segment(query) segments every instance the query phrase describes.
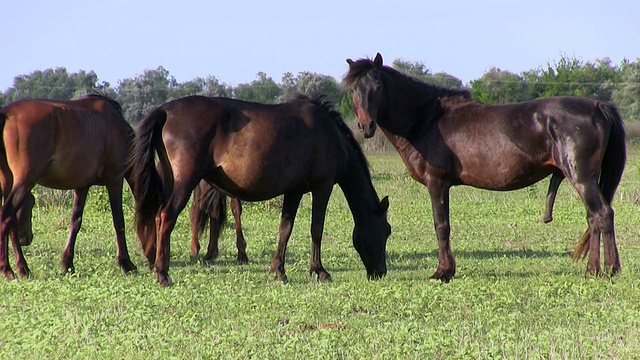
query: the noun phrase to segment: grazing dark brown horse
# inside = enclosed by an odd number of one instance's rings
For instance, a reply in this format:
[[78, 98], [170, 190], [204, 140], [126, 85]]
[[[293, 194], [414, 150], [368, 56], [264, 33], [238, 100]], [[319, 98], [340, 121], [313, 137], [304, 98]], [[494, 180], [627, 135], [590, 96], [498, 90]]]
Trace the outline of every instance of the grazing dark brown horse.
[[[284, 266], [286, 246], [293, 226], [296, 213], [303, 194], [312, 192], [312, 218], [311, 231], [312, 245], [310, 271], [316, 273], [320, 281], [328, 281], [332, 278], [322, 265], [320, 251], [327, 205], [335, 182], [342, 188], [354, 218], [353, 243], [363, 262], [369, 278], [382, 277], [386, 272], [386, 242], [391, 230], [386, 218], [388, 201], [386, 197], [380, 201], [372, 184], [367, 162], [358, 144], [338, 113], [325, 102], [304, 98], [277, 105], [267, 105], [231, 99], [190, 96], [166, 103], [153, 111], [142, 121], [138, 130], [131, 163], [133, 167], [134, 189], [138, 189], [136, 212], [137, 231], [145, 253], [162, 287], [172, 284], [168, 275], [170, 234], [193, 189], [203, 179], [228, 195], [247, 201], [262, 201], [284, 194], [278, 248], [271, 263], [271, 270], [286, 283]], [[156, 170], [155, 159], [156, 152], [160, 163], [160, 173]]]
[[0, 272], [6, 279], [14, 279], [15, 275], [9, 264], [8, 253], [8, 238], [9, 234], [16, 257], [16, 267], [20, 277], [30, 274], [20, 246], [31, 242], [31, 210], [34, 203], [31, 191], [35, 184], [57, 189], [74, 189], [74, 198], [69, 239], [62, 255], [62, 274], [75, 270], [73, 263], [75, 241], [82, 222], [82, 215], [88, 191], [92, 185], [102, 185], [107, 187], [117, 239], [117, 261], [123, 271], [128, 272], [137, 269], [130, 259], [126, 246], [124, 222], [122, 210], [122, 189], [127, 157], [134, 138], [134, 131], [124, 118], [119, 104], [115, 101], [99, 95], [90, 95], [84, 98], [72, 101], [20, 100], [0, 109], [0, 125], [4, 139], [0, 145], [0, 177], [4, 202], [1, 212], [0, 247]]
[[[218, 242], [222, 227], [226, 221], [226, 195], [218, 191], [205, 181], [203, 179], [194, 190], [194, 197], [190, 213], [191, 228], [192, 232], [191, 253], [191, 257], [196, 257], [200, 250], [199, 235], [203, 233], [208, 222], [210, 225], [210, 232], [208, 248], [203, 260], [207, 261], [214, 260], [218, 255], [219, 249]], [[235, 224], [237, 255], [237, 263], [244, 264], [248, 262], [248, 257], [246, 253], [246, 242], [243, 234], [241, 221], [242, 207], [241, 203], [237, 198], [231, 197], [230, 206], [234, 218]]]
[[439, 265], [432, 278], [448, 281], [454, 277], [456, 266], [450, 247], [449, 192], [451, 185], [469, 185], [479, 188], [502, 191], [519, 189], [535, 183], [552, 174], [544, 219], [551, 221], [551, 210], [557, 189], [563, 178], [567, 178], [584, 203], [587, 211], [588, 228], [574, 254], [577, 258], [588, 255], [587, 274], [601, 274], [600, 255], [600, 235], [604, 238], [605, 270], [612, 275], [621, 270], [614, 230], [614, 214], [610, 205], [624, 169], [626, 156], [624, 125], [614, 105], [584, 98], [572, 97], [557, 97], [503, 105], [488, 105], [472, 100], [468, 91], [449, 89], [425, 83], [383, 65], [382, 57], [378, 53], [374, 60], [362, 59], [355, 61], [348, 59], [349, 69], [344, 82], [350, 87], [361, 130], [367, 138], [374, 134], [377, 124], [399, 152], [411, 176], [427, 187], [430, 195], [439, 248]]

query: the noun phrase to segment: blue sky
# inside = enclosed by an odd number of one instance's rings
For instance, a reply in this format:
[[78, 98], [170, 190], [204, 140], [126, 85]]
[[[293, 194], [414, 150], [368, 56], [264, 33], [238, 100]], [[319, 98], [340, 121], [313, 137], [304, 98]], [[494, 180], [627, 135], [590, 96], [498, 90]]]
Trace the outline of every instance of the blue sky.
[[413, 1], [339, 0], [317, 1], [243, 1], [239, 0], [209, 1], [116, 0], [98, 1], [3, 0], [0, 4], [0, 26], [2, 30], [0, 60], [0, 91], [11, 86], [15, 76], [49, 68], [66, 67], [68, 71], [94, 70], [100, 78], [116, 86], [118, 80], [137, 76], [145, 70], [163, 66], [180, 82], [211, 75], [231, 85], [251, 82], [261, 70], [279, 83], [283, 72], [311, 71], [333, 76], [340, 80], [347, 69], [346, 58], [372, 57], [379, 51], [389, 65], [396, 58], [422, 62], [433, 72], [444, 71], [459, 78], [465, 83], [478, 78], [492, 66], [517, 73], [539, 67], [556, 60], [563, 54], [588, 61], [609, 56], [617, 64], [624, 58], [635, 60], [640, 58], [640, 0], [541, 0]]

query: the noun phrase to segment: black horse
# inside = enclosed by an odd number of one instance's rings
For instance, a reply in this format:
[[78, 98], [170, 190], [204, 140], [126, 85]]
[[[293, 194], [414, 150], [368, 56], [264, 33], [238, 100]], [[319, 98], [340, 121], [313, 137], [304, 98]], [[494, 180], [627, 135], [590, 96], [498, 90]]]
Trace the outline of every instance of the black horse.
[[515, 190], [531, 185], [552, 174], [544, 220], [550, 221], [553, 202], [558, 185], [566, 177], [584, 202], [587, 212], [588, 228], [574, 254], [576, 258], [588, 255], [587, 273], [601, 274], [600, 255], [600, 235], [604, 238], [605, 270], [611, 274], [619, 273], [620, 265], [614, 230], [614, 214], [610, 205], [620, 181], [626, 161], [625, 134], [623, 122], [615, 106], [600, 101], [576, 97], [556, 97], [503, 105], [488, 105], [472, 100], [468, 91], [445, 88], [425, 83], [383, 65], [382, 57], [378, 53], [375, 59], [347, 60], [350, 68], [344, 79], [351, 90], [360, 128], [366, 137], [372, 136], [378, 125], [399, 152], [411, 176], [428, 188], [431, 198], [434, 220], [439, 246], [439, 266], [432, 277], [447, 282], [455, 275], [455, 262], [450, 248], [449, 191], [451, 186], [464, 185], [493, 190]]
[[[137, 201], [136, 214], [137, 232], [148, 260], [153, 266], [160, 286], [169, 286], [171, 281], [168, 275], [170, 234], [193, 189], [203, 179], [228, 195], [247, 201], [262, 201], [284, 194], [278, 248], [270, 267], [283, 281], [287, 281], [284, 269], [285, 251], [303, 193], [312, 192], [311, 257], [311, 269], [321, 281], [329, 281], [331, 277], [322, 265], [320, 254], [321, 242], [327, 205], [335, 182], [342, 188], [354, 218], [353, 243], [363, 262], [370, 278], [382, 277], [386, 272], [386, 242], [391, 230], [386, 218], [388, 198], [380, 200], [372, 184], [367, 162], [358, 144], [339, 114], [325, 101], [303, 97], [283, 104], [267, 105], [225, 98], [190, 96], [166, 103], [150, 113], [139, 125], [131, 161]], [[156, 170], [155, 157], [157, 153], [160, 171]]]

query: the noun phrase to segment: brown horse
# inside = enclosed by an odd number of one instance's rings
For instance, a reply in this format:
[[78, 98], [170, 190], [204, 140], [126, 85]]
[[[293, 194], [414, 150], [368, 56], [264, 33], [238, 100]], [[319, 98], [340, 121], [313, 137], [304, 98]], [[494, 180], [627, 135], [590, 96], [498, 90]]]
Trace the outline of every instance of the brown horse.
[[75, 270], [73, 263], [75, 241], [82, 222], [82, 215], [88, 191], [92, 185], [102, 185], [107, 187], [117, 241], [117, 260], [120, 267], [125, 273], [137, 269], [131, 261], [126, 247], [124, 221], [122, 209], [122, 189], [127, 157], [135, 135], [133, 130], [123, 117], [120, 105], [116, 101], [94, 94], [81, 99], [70, 101], [20, 100], [0, 109], [0, 127], [4, 136], [0, 148], [0, 178], [4, 202], [1, 212], [0, 245], [0, 272], [8, 279], [14, 279], [15, 275], [9, 264], [8, 253], [8, 235], [15, 253], [18, 275], [22, 277], [30, 274], [20, 246], [31, 243], [31, 210], [34, 203], [31, 191], [35, 184], [57, 189], [75, 189], [69, 239], [62, 255], [62, 274]]
[[587, 212], [588, 228], [575, 252], [576, 258], [589, 254], [587, 273], [601, 274], [600, 255], [600, 235], [604, 238], [605, 269], [610, 275], [620, 271], [620, 262], [615, 239], [613, 210], [610, 205], [624, 168], [626, 158], [624, 126], [616, 108], [610, 104], [579, 97], [557, 97], [504, 105], [488, 105], [472, 100], [468, 91], [449, 89], [425, 83], [383, 65], [382, 57], [378, 53], [374, 60], [362, 59], [355, 61], [348, 59], [349, 69], [344, 80], [351, 90], [360, 128], [366, 138], [372, 136], [378, 125], [399, 152], [411, 176], [427, 187], [430, 195], [439, 248], [439, 265], [432, 278], [448, 281], [454, 277], [456, 266], [450, 247], [449, 192], [451, 186], [464, 185], [493, 190], [515, 190], [531, 185], [552, 174], [544, 219], [551, 221], [551, 212], [556, 191], [562, 179], [566, 177], [584, 202]]
[[[200, 250], [200, 244], [198, 238], [205, 230], [207, 223], [210, 223], [210, 230], [209, 243], [207, 252], [203, 258], [204, 261], [214, 260], [218, 255], [219, 250], [218, 246], [218, 242], [222, 227], [226, 221], [226, 195], [216, 190], [207, 181], [202, 180], [194, 190], [194, 197], [190, 213], [191, 228], [192, 232], [191, 253], [191, 257], [196, 257]], [[230, 206], [234, 218], [235, 224], [237, 255], [237, 263], [244, 264], [248, 262], [248, 257], [246, 253], [246, 242], [243, 234], [241, 221], [242, 207], [241, 203], [237, 198], [231, 197]]]
[[[262, 201], [284, 194], [278, 248], [270, 267], [283, 282], [287, 281], [284, 269], [285, 253], [297, 210], [303, 194], [312, 192], [312, 221], [311, 230], [312, 246], [310, 271], [316, 273], [320, 281], [330, 281], [331, 277], [321, 264], [320, 250], [327, 205], [335, 182], [342, 188], [354, 218], [353, 243], [363, 262], [369, 278], [382, 277], [386, 272], [385, 247], [391, 230], [386, 218], [388, 201], [386, 197], [380, 201], [372, 184], [367, 162], [358, 144], [338, 113], [330, 108], [329, 104], [318, 99], [300, 98], [284, 104], [267, 105], [231, 99], [190, 96], [166, 103], [150, 113], [140, 124], [131, 160], [135, 184], [134, 189], [138, 189], [136, 212], [137, 231], [145, 253], [161, 286], [168, 286], [172, 282], [168, 275], [170, 234], [193, 189], [204, 179], [226, 194], [247, 201]], [[156, 152], [160, 163], [160, 173], [156, 170], [155, 159]]]

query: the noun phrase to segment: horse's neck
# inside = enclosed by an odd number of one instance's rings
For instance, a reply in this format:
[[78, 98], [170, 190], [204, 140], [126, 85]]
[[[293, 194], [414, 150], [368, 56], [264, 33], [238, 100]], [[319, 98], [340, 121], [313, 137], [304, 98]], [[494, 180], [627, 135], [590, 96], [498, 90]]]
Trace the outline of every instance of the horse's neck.
[[404, 137], [393, 133], [382, 127], [381, 129], [395, 148], [396, 148], [411, 177], [417, 181], [426, 185], [427, 177], [425, 177], [426, 170], [429, 168], [428, 157], [429, 147], [421, 147], [420, 152], [416, 147], [416, 145]]
[[377, 193], [376, 193], [370, 178], [366, 174], [367, 169], [364, 168], [364, 165], [352, 160], [346, 164], [344, 173], [338, 183], [343, 192], [356, 223], [365, 222], [369, 217], [375, 206], [379, 201]]
[[[421, 122], [426, 120], [424, 117], [426, 108], [431, 106], [433, 101], [429, 96], [428, 92], [414, 83], [391, 82], [388, 90], [389, 94], [389, 104], [384, 118], [379, 120], [379, 125], [396, 135], [406, 138], [410, 137], [412, 132], [418, 127], [422, 125]], [[403, 94], [399, 97], [397, 94]]]

